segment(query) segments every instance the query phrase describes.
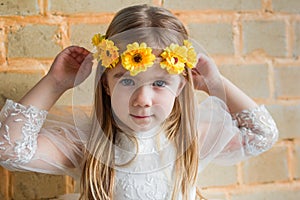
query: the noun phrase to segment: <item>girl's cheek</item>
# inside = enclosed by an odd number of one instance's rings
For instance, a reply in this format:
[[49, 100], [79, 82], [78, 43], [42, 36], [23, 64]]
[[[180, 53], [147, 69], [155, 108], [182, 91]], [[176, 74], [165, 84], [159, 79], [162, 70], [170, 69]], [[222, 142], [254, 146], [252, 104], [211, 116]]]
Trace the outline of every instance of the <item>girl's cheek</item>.
[[172, 107], [173, 107], [174, 102], [175, 98], [176, 97], [172, 94], [167, 94], [163, 95], [157, 95], [157, 98], [155, 100], [156, 103], [160, 104], [165, 107], [167, 108]]
[[129, 91], [118, 91], [114, 97], [114, 101], [120, 102], [119, 103], [120, 105], [124, 106], [128, 106], [130, 105], [131, 97], [131, 93], [130, 95]]

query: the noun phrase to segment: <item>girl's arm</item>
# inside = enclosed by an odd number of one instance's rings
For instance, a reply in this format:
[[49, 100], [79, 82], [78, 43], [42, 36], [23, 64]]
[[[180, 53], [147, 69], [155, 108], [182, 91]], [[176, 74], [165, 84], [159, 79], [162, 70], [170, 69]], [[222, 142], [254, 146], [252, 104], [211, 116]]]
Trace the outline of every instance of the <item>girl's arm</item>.
[[81, 147], [80, 138], [78, 138], [78, 131], [71, 123], [58, 119], [58, 115], [54, 120], [47, 120], [46, 127], [42, 128], [46, 119], [47, 112], [62, 94], [67, 90], [79, 84], [88, 77], [91, 71], [92, 64], [89, 52], [83, 48], [73, 46], [65, 49], [56, 57], [47, 75], [43, 78], [21, 99], [19, 103], [8, 100], [0, 112], [0, 164], [10, 170], [24, 170], [48, 173], [59, 173], [66, 172], [68, 168], [79, 166], [78, 161], [81, 154]]
[[278, 130], [274, 121], [269, 113], [263, 105], [258, 105], [242, 91], [227, 79], [220, 74], [214, 62], [205, 55], [200, 55], [196, 67], [192, 69], [194, 87], [199, 90], [203, 90], [211, 96], [208, 100], [200, 105], [199, 114], [199, 126], [201, 135], [200, 148], [203, 161], [207, 158], [217, 158], [224, 163], [233, 163], [244, 159], [250, 156], [257, 155], [271, 148], [277, 140], [278, 136]]
[[254, 101], [241, 90], [231, 82], [227, 79], [224, 77], [222, 77], [222, 79], [226, 96], [226, 101], [225, 101], [231, 113], [237, 113], [243, 110], [250, 109], [252, 109], [258, 106]]
[[204, 91], [211, 96], [215, 96], [219, 98], [225, 102], [230, 112], [230, 113], [234, 114], [246, 109], [250, 109], [254, 108], [258, 106], [253, 100], [231, 82], [220, 74], [217, 67], [214, 62], [214, 61], [209, 58], [203, 54], [198, 54], [198, 62], [195, 68], [192, 69], [194, 84], [195, 89]]
[[47, 75], [38, 82], [20, 101], [21, 104], [26, 105], [31, 105], [43, 110], [49, 110], [63, 93], [67, 90], [79, 84], [87, 78], [91, 71], [91, 56], [88, 57], [89, 51], [81, 47], [72, 46], [63, 50], [55, 59]]

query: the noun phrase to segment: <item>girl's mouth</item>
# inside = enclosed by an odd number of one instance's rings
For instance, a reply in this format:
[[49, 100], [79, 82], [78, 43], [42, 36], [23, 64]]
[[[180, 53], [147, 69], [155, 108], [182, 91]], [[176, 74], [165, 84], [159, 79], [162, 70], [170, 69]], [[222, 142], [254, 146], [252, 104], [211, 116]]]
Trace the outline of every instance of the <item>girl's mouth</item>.
[[131, 117], [139, 119], [143, 119], [151, 117], [153, 115], [136, 115], [130, 114]]

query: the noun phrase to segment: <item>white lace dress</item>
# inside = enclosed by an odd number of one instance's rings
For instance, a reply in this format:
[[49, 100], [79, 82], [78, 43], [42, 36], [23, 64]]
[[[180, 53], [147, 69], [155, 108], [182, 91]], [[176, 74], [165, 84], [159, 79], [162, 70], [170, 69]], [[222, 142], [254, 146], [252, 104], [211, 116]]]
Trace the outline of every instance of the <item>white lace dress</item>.
[[[81, 127], [75, 126], [70, 117], [59, 115], [54, 116], [48, 115], [47, 111], [40, 110], [32, 106], [24, 106], [8, 99], [0, 114], [0, 165], [12, 171], [32, 171], [51, 174], [64, 174], [79, 178], [81, 171], [83, 152], [89, 132], [89, 123], [87, 119], [82, 120]], [[255, 156], [271, 148], [278, 138], [278, 131], [272, 118], [264, 106], [262, 105], [250, 110], [245, 110], [232, 116], [228, 112], [225, 104], [216, 97], [209, 97], [197, 107], [198, 128], [200, 133], [199, 142], [200, 155], [199, 160], [199, 173], [211, 162], [228, 165], [241, 161], [251, 156]], [[136, 145], [121, 132], [119, 145], [120, 149], [116, 148], [115, 153], [116, 162], [121, 163], [129, 159], [123, 150], [128, 149], [138, 153], [134, 160], [128, 165], [116, 167], [114, 196], [116, 200], [127, 199], [170, 199], [173, 191], [174, 165], [176, 158], [176, 150], [174, 144], [168, 140], [163, 133], [157, 134], [155, 130], [138, 134]], [[190, 190], [191, 199], [195, 199], [196, 193], [196, 186]]]

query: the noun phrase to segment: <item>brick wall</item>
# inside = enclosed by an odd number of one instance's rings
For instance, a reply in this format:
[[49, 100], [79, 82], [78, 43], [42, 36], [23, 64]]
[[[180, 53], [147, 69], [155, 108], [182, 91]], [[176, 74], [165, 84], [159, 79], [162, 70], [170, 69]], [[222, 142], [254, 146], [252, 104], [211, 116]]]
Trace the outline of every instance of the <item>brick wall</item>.
[[[132, 1], [116, 0], [109, 1], [90, 0], [0, 0], [0, 108], [7, 98], [18, 100], [47, 72], [54, 57], [60, 50], [72, 44], [79, 45], [91, 49], [90, 39], [95, 32], [104, 32], [115, 12], [124, 7], [138, 3], [146, 3], [165, 7], [172, 10], [187, 26], [192, 37], [198, 40], [216, 61], [222, 73], [241, 88], [258, 102], [265, 104], [275, 118], [280, 131], [280, 139], [274, 148], [260, 156], [248, 160], [235, 166], [225, 167], [214, 165], [207, 167], [199, 179], [199, 184], [207, 197], [231, 200], [280, 200], [284, 199], [295, 200], [300, 198], [300, 83], [300, 0], [294, 0], [154, 0]], [[75, 186], [73, 180], [68, 177], [47, 175], [32, 173], [11, 173], [0, 167], [0, 200], [16, 199], [48, 199], [60, 194], [72, 192]], [[59, 100], [58, 104], [69, 105], [72, 92], [68, 92]]]

